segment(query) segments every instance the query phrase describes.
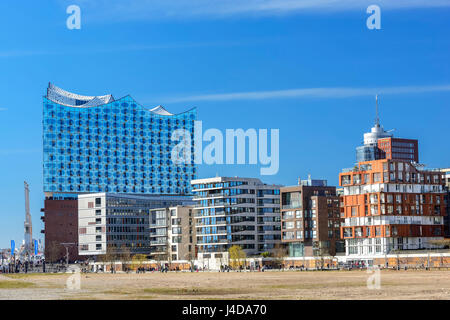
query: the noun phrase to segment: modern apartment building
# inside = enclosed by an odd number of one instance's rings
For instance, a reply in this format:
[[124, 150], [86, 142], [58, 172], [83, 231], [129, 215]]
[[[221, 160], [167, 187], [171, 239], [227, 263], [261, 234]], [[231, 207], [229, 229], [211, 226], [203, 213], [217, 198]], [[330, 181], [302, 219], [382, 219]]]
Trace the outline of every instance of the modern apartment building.
[[98, 192], [140, 194], [190, 194], [190, 181], [196, 177], [196, 169], [193, 162], [179, 164], [171, 159], [172, 147], [179, 142], [171, 140], [172, 134], [177, 129], [189, 130], [193, 140], [194, 121], [196, 117], [196, 108], [179, 114], [171, 114], [160, 106], [150, 110], [140, 105], [130, 95], [116, 100], [112, 95], [96, 96], [84, 96], [66, 91], [50, 83], [43, 99], [43, 149], [44, 193], [94, 193]]
[[139, 253], [146, 254], [151, 254], [150, 237], [150, 211], [155, 208], [168, 207], [179, 205], [192, 205], [193, 203], [190, 197], [186, 196], [178, 196], [140, 195], [118, 194], [99, 193], [95, 194], [84, 194], [78, 196], [78, 233], [79, 255], [86, 255], [95, 256], [105, 254], [109, 251], [115, 253], [119, 253], [126, 250], [133, 254]]
[[442, 173], [437, 170], [424, 170], [422, 166], [410, 161], [387, 159], [361, 162], [352, 169], [344, 169], [339, 176], [340, 185], [344, 188], [343, 205], [341, 209], [345, 222], [341, 229], [341, 237], [345, 239], [346, 255], [351, 256], [368, 257], [387, 254], [395, 250], [406, 250], [428, 248], [434, 247], [429, 241], [443, 238], [444, 232], [444, 222], [445, 210], [444, 197], [445, 193]]
[[177, 261], [181, 260], [192, 261], [197, 257], [196, 243], [195, 222], [193, 212], [193, 206], [175, 206], [173, 207], [160, 208], [150, 210], [150, 239], [151, 255], [153, 259], [160, 261]]
[[282, 241], [288, 248], [289, 257], [321, 256], [326, 255], [333, 255], [344, 250], [343, 242], [340, 237], [340, 226], [341, 222], [340, 213], [340, 200], [336, 193], [336, 187], [332, 186], [327, 186], [327, 180], [299, 180], [299, 185], [280, 188], [281, 207]]
[[279, 192], [280, 186], [263, 184], [259, 179], [234, 177], [217, 177], [212, 178], [192, 180], [195, 205], [195, 215], [198, 255], [199, 259], [208, 258], [215, 258], [226, 256], [228, 249], [234, 245], [238, 245], [246, 252], [248, 256], [257, 255], [267, 251], [271, 251], [280, 240], [280, 215]]
[[444, 176], [444, 181], [446, 189], [445, 201], [446, 207], [446, 215], [444, 218], [444, 233], [446, 238], [450, 238], [450, 168], [440, 170], [443, 172]]

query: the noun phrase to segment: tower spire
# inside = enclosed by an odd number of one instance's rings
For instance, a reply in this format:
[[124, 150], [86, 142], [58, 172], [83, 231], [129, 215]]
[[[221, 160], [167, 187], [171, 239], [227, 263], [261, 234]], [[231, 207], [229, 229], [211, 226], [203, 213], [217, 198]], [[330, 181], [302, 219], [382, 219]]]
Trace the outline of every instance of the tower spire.
[[379, 115], [378, 97], [378, 93], [376, 96], [376, 111], [375, 126], [378, 127], [380, 126]]

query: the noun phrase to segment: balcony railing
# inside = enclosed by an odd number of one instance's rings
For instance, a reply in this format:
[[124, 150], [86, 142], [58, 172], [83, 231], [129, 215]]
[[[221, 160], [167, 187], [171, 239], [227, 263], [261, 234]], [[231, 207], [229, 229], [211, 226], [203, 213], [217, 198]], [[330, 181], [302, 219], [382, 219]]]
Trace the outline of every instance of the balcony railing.
[[284, 205], [283, 204], [282, 209], [298, 209], [302, 208], [301, 204], [290, 204], [288, 205]]

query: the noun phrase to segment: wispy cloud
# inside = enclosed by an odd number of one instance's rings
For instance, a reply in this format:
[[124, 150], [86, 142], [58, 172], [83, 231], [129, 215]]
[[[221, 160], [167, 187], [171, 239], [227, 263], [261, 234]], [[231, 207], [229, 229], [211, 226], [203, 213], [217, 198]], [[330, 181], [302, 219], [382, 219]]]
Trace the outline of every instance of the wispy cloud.
[[450, 92], [450, 85], [436, 85], [434, 86], [408, 86], [386, 87], [359, 88], [345, 87], [321, 88], [304, 88], [283, 90], [267, 91], [239, 92], [214, 94], [192, 95], [162, 99], [160, 100], [168, 103], [187, 102], [212, 101], [250, 100], [259, 100], [281, 98], [343, 98], [363, 96], [372, 96], [376, 94], [388, 95], [409, 94], [437, 92]]
[[0, 106], [0, 111], [7, 111], [9, 109], [5, 108], [1, 108]]
[[[198, 17], [209, 18], [226, 17], [236, 15], [276, 15], [303, 12], [341, 11], [350, 10], [364, 10], [369, 5], [374, 4], [374, 0], [131, 0], [127, 1], [119, 0], [78, 0], [77, 3], [87, 10], [83, 11], [91, 21], [99, 18], [108, 19], [112, 21], [123, 20], [158, 20], [170, 18], [193, 18]], [[386, 9], [421, 8], [450, 6], [450, 2], [446, 0], [377, 0], [376, 4]], [[60, 0], [66, 3], [73, 3], [75, 0]]]
[[265, 38], [261, 39], [252, 39], [237, 41], [216, 41], [194, 42], [180, 42], [156, 44], [132, 44], [113, 46], [115, 47], [107, 46], [89, 46], [86, 48], [73, 47], [61, 48], [57, 50], [41, 50], [37, 49], [33, 50], [18, 50], [0, 51], [0, 58], [8, 58], [34, 56], [74, 55], [97, 54], [106, 53], [133, 52], [172, 49], [180, 49], [212, 47], [222, 47], [245, 46], [257, 45], [262, 43], [273, 42], [277, 40], [272, 38]]
[[33, 148], [29, 148], [31, 149], [0, 149], [0, 156], [4, 156], [15, 155], [25, 154], [36, 153], [41, 152], [41, 149]]

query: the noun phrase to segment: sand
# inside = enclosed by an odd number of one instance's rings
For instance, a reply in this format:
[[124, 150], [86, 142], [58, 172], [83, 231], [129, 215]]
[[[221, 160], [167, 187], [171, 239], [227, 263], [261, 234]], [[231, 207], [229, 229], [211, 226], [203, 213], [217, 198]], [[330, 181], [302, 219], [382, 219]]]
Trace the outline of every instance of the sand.
[[[412, 270], [402, 271], [386, 270], [380, 272], [380, 283], [379, 289], [367, 287], [367, 280], [372, 275], [364, 271], [314, 271], [302, 272], [298, 271], [246, 272], [235, 272], [223, 273], [213, 272], [181, 273], [109, 274], [80, 274], [80, 289], [70, 290], [65, 287], [70, 274], [50, 274], [0, 275], [0, 299], [150, 299], [217, 299], [221, 300], [236, 299], [326, 299], [337, 300], [384, 299], [388, 300], [405, 299], [441, 299], [450, 300], [450, 271], [418, 271]], [[9, 285], [4, 283], [8, 281], [15, 281]]]

